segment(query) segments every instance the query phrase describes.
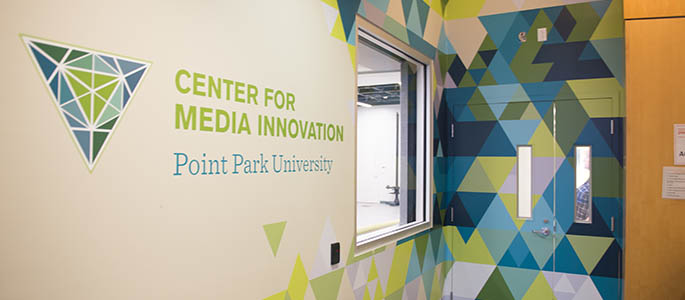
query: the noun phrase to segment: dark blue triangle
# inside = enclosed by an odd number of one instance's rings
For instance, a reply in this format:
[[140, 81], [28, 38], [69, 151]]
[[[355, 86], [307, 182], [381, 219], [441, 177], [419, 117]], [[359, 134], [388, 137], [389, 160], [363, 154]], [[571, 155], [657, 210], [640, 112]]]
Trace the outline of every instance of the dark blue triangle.
[[454, 138], [450, 138], [448, 141], [447, 151], [443, 152], [445, 156], [477, 156], [497, 121], [479, 121], [475, 122], [459, 122], [454, 125]]
[[[588, 121], [578, 137], [575, 143], [577, 145], [592, 145], [592, 157], [614, 157], [614, 153], [609, 147], [605, 139], [596, 127], [592, 121], [588, 120]], [[569, 151], [570, 156], [575, 157], [575, 151]]]
[[556, 257], [556, 271], [559, 272], [579, 274], [587, 275], [586, 270], [577, 256], [572, 246], [566, 237], [564, 237], [556, 249], [555, 253]]
[[497, 122], [494, 127], [479, 153], [480, 156], [516, 156], [516, 151], [511, 143], [509, 139], [499, 122]]
[[618, 241], [620, 246], [623, 230], [623, 210], [622, 199], [620, 198], [593, 197], [593, 206], [595, 206], [600, 214], [600, 217], [606, 222], [604, 223], [610, 224], [611, 217], [614, 217], [614, 227], [615, 227], [613, 232], [614, 236]]
[[488, 69], [471, 69], [469, 71], [473, 79], [476, 84], [479, 84], [487, 70]]
[[117, 57], [117, 61], [122, 70], [122, 74], [126, 75], [135, 70], [145, 65], [140, 63], [139, 63], [121, 59]]
[[605, 223], [595, 205], [592, 205], [592, 223], [588, 224], [578, 223], [573, 223], [567, 232], [567, 234], [578, 235], [598, 236], [605, 237], [613, 237], [613, 235], [609, 228]]
[[356, 16], [361, 0], [338, 0], [338, 7], [346, 39], [350, 36], [355, 22]]
[[616, 278], [612, 278], [597, 276], [591, 276], [592, 281], [603, 299], [621, 299], [619, 296], [619, 290], [621, 289], [620, 284], [620, 280]]
[[90, 144], [90, 138], [91, 132], [87, 131], [74, 130], [73, 132], [86, 158], [89, 163], [91, 161]]
[[461, 81], [467, 70], [465, 65], [463, 63], [458, 55], [454, 58], [454, 59], [448, 70], [447, 70], [450, 76], [453, 80], [456, 83], [462, 82]]
[[618, 243], [614, 240], [604, 254], [598, 263], [592, 271], [591, 275], [607, 277], [618, 278], [619, 276], [619, 260], [622, 254], [622, 250]]
[[[52, 80], [49, 85], [52, 92], [55, 97], [56, 102], [58, 99], [58, 90], [59, 76], [54, 76]], [[68, 90], [68, 87], [64, 87], [67, 88]]]
[[532, 25], [539, 14], [540, 11], [538, 10], [529, 10], [525, 11], [522, 11], [521, 14], [524, 18], [527, 21], [528, 25]]
[[458, 198], [460, 198], [470, 218], [473, 222], [476, 226], [480, 221], [494, 199], [497, 194], [493, 193], [462, 192], [458, 192]]
[[528, 254], [520, 266], [521, 268], [525, 268], [535, 270], [540, 270], [540, 268], [534, 258], [530, 252]]
[[552, 23], [554, 23], [559, 15], [561, 11], [564, 7], [562, 6], [554, 6], [556, 7], [551, 7], [545, 8], [543, 9], [545, 13]]
[[542, 270], [547, 271], [554, 271], [554, 259], [550, 259], [552, 258], [550, 257], [545, 265]]
[[442, 226], [444, 223], [442, 219], [441, 220], [440, 207], [438, 206], [437, 199], [434, 199], [433, 208], [433, 220], [434, 226]]
[[579, 58], [579, 60], [589, 60], [602, 59], [601, 57], [592, 44], [593, 43], [588, 43], [585, 48], [581, 54]]
[[127, 88], [124, 87], [123, 90], [124, 91], [123, 100], [122, 109], [126, 107], [128, 103], [129, 98], [130, 100], [130, 95]]
[[464, 241], [464, 242], [468, 242], [473, 233], [475, 229], [474, 227], [471, 227], [457, 226], [457, 228], [461, 235]]
[[448, 88], [444, 89], [443, 94], [443, 100], [451, 106], [464, 105], [468, 103], [468, 102], [474, 94], [476, 87], [464, 87], [462, 88]]
[[479, 51], [479, 54], [487, 66], [489, 66], [495, 55], [497, 51], [498, 50], [485, 50], [483, 51]]
[[[447, 209], [444, 225], [460, 226], [469, 227], [475, 227], [475, 223], [473, 222], [460, 197], [458, 193], [455, 193]], [[450, 211], [452, 211], [454, 215], [454, 220], [450, 220]]]
[[519, 232], [510, 245], [507, 251], [511, 255], [514, 260], [516, 267], [520, 267], [527, 256], [530, 255], [530, 251], [527, 245]]
[[133, 92], [134, 92], [144, 73], [146, 69], [142, 69], [126, 77], [126, 81], [132, 93]]
[[504, 266], [517, 268], [519, 267], [514, 260], [514, 259], [508, 250], [503, 256], [502, 258], [498, 263], [499, 266]]
[[[622, 167], [624, 164], [624, 147], [621, 138], [623, 136], [624, 118], [593, 118], [592, 121], [605, 141], [609, 146], [613, 152], [614, 156], [619, 162]], [[613, 122], [613, 127], [614, 133], [612, 136], [611, 132], [612, 120]]]
[[39, 52], [35, 47], [31, 46], [30, 45], [31, 51], [32, 51], [41, 70], [44, 76], [45, 80], [48, 80], [56, 68], [56, 65], [53, 63], [46, 57]]

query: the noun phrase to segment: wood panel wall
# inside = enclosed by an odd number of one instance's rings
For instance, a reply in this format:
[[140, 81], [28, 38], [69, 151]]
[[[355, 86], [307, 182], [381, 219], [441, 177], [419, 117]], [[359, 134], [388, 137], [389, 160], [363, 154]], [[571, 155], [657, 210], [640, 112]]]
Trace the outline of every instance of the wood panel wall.
[[[661, 199], [662, 167], [674, 165], [673, 150], [673, 123], [685, 124], [685, 18], [670, 18], [672, 19], [626, 20], [626, 105], [626, 171], [627, 181], [626, 210], [625, 299], [685, 299], [685, 200]], [[657, 3], [661, 1], [626, 1], [626, 7], [642, 7], [636, 3]], [[673, 2], [684, 3], [679, 0]]]
[[685, 16], [685, 0], [624, 0], [624, 9], [625, 19], [643, 18], [664, 17]]

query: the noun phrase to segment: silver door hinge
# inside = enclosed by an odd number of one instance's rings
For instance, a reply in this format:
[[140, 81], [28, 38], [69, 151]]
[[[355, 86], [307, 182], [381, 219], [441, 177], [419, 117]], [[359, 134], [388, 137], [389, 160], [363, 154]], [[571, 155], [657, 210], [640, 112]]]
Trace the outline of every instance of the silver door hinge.
[[611, 120], [610, 123], [610, 134], [613, 135], [614, 133], [614, 120]]
[[615, 219], [612, 215], [611, 220], [611, 232], [614, 232], [615, 230]]
[[453, 209], [454, 208], [450, 208], [450, 221], [453, 222], [454, 222]]
[[451, 124], [451, 137], [454, 138], [454, 124]]

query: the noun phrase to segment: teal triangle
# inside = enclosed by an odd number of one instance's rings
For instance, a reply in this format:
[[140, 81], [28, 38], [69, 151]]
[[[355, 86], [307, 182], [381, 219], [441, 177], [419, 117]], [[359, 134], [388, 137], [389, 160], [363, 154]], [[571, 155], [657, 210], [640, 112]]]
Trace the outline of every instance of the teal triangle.
[[107, 106], [105, 110], [100, 117], [97, 126], [100, 126], [115, 117], [119, 115], [119, 111], [115, 110], [112, 106], [108, 105]]
[[59, 74], [58, 76], [54, 76], [49, 85], [50, 88], [55, 98], [53, 99], [57, 100], [58, 98], [58, 94], [59, 78]]
[[517, 231], [513, 230], [503, 230], [495, 229], [479, 228], [478, 230], [492, 257], [495, 262], [499, 262], [502, 258], [513, 240], [517, 236]]
[[445, 241], [442, 238], [441, 243], [441, 245], [439, 250], [438, 255], [439, 262], [448, 261], [454, 261], [454, 258]]
[[602, 18], [608, 9], [608, 6], [609, 8], [611, 2], [609, 1], [593, 1], [595, 2], [590, 2], [590, 4], [596, 12], [599, 17]]
[[89, 162], [91, 161], [90, 144], [90, 138], [91, 134], [89, 131], [73, 130], [74, 136], [75, 136], [84, 156], [85, 156], [87, 161]]
[[362, 2], [359, 6], [357, 13], [358, 14], [361, 16], [366, 18], [367, 17], [366, 15], [366, 11], [365, 6]]
[[509, 251], [506, 251], [498, 263], [499, 266], [504, 266], [516, 268], [519, 268], [518, 264], [515, 261], [512, 255]]
[[[423, 1], [416, 1], [419, 14], [420, 21], [422, 26], [421, 31], [423, 33], [427, 24], [427, 21], [430, 10], [430, 6]], [[423, 34], [419, 35], [423, 37]]]
[[62, 106], [63, 109], [72, 115], [78, 120], [85, 124], [87, 124], [87, 123], [80, 108], [77, 103], [77, 101], [72, 101]]
[[602, 297], [602, 299], [620, 299], [619, 294], [619, 290], [620, 282], [618, 278], [612, 278], [600, 276], [590, 276], [595, 286]]
[[501, 274], [515, 299], [522, 299], [530, 287], [537, 277], [540, 271], [534, 270], [508, 267], [500, 266], [499, 269]]
[[409, 283], [417, 278], [421, 275], [421, 269], [416, 249], [414, 245], [410, 258], [409, 263], [406, 280], [405, 283]]
[[458, 195], [462, 202], [469, 216], [473, 222], [473, 224], [479, 224], [489, 207], [495, 198], [499, 199], [496, 193], [488, 193], [466, 192], [458, 192]]
[[610, 39], [596, 40], [590, 41], [612, 73], [622, 86], [625, 86], [625, 44], [623, 38], [618, 38], [614, 39]]
[[478, 224], [479, 229], [483, 228], [503, 230], [510, 230], [514, 231], [518, 230], [511, 217], [504, 204], [498, 195], [492, 202], [487, 210]]
[[611, 217], [615, 217], [615, 229], [613, 234], [617, 242], [622, 246], [622, 242], [623, 224], [622, 219], [623, 206], [620, 198], [615, 198], [593, 197], [593, 205], [599, 213], [601, 217], [605, 223], [610, 224]]
[[499, 122], [506, 135], [511, 142], [511, 144], [515, 146], [520, 145], [527, 145], [532, 137], [539, 124], [542, 120], [501, 120]]
[[74, 98], [69, 86], [66, 81], [63, 74], [59, 73], [60, 83], [60, 87], [61, 85], [59, 100], [60, 98], [60, 105], [65, 103], [73, 99]]
[[483, 16], [479, 17], [481, 22], [497, 47], [500, 48], [511, 28], [511, 26], [518, 15], [518, 12], [511, 12], [513, 13], [495, 14], [497, 15]]
[[42, 54], [35, 48], [32, 46], [30, 46], [31, 50], [35, 57], [38, 65], [44, 76], [45, 80], [48, 80], [55, 70], [56, 69], [56, 65], [52, 61]]
[[68, 65], [72, 67], [76, 67], [88, 70], [92, 70], [93, 66], [93, 57], [92, 55], [88, 55], [73, 62], [68, 64]]
[[70, 128], [84, 128], [86, 127], [85, 124], [80, 123], [64, 111], [62, 111], [63, 114], [65, 118], [66, 118]]
[[409, 14], [406, 21], [406, 25], [409, 30], [413, 32], [419, 36], [423, 36], [422, 25], [421, 27], [420, 17], [417, 5], [417, 1], [412, 1], [411, 3]]
[[423, 260], [423, 265], [422, 272], [424, 273], [434, 269], [436, 265], [434, 253], [433, 255], [432, 243], [427, 243], [426, 250]]
[[579, 58], [579, 60], [594, 60], [601, 59], [600, 55], [599, 54], [595, 49], [592, 44], [593, 43], [587, 43], [585, 48], [581, 54]]
[[475, 229], [474, 227], [461, 226], [457, 226], [457, 229], [462, 237], [464, 241], [464, 242], [468, 242]]
[[540, 268], [536, 262], [535, 258], [533, 257], [531, 253], [528, 253], [524, 260], [519, 267], [524, 268], [530, 269], [537, 270], [535, 269], [539, 270]]
[[[483, 145], [479, 154], [481, 156], [516, 156], [516, 150], [507, 136], [505, 132], [499, 122], [497, 122], [491, 132], [487, 139]], [[505, 106], [503, 105], [495, 105], [498, 106]]]
[[526, 257], [530, 254], [530, 250], [529, 250], [527, 245], [522, 237], [520, 233], [518, 233], [510, 245], [507, 251], [512, 257], [517, 266], [520, 267]]
[[497, 104], [506, 104], [511, 101], [513, 97], [521, 88], [521, 84], [499, 84], [501, 85], [481, 86], [478, 88], [485, 99], [487, 103], [493, 106]]
[[561, 35], [555, 27], [551, 27], [548, 31], [548, 37], [547, 41], [543, 42], [546, 44], [553, 44], [564, 43], [565, 41]]
[[488, 69], [470, 69], [469, 72], [476, 83], [477, 84], [479, 84], [487, 70]]
[[94, 70], [106, 73], [113, 74], [117, 74], [113, 69], [100, 58], [97, 55], [94, 60]]
[[433, 254], [432, 247], [431, 243], [428, 243], [428, 248], [426, 252], [426, 256], [424, 259], [424, 268], [422, 274], [422, 280], [424, 285], [424, 289], [429, 300], [431, 291], [433, 284], [434, 270], [436, 265]]
[[456, 121], [461, 122], [472, 122], [477, 120], [468, 106], [465, 106], [465, 107], [460, 114]]
[[555, 23], [562, 10], [566, 7], [562, 6], [554, 6], [556, 7], [552, 7], [544, 8], [543, 10], [552, 23]]
[[585, 269], [572, 246], [566, 237], [564, 237], [556, 249], [555, 253], [556, 257], [556, 271], [559, 272], [587, 275], [587, 273]]
[[122, 92], [123, 84], [120, 83], [115, 90], [115, 91], [111, 97], [110, 96], [109, 103], [120, 111], [122, 108]]
[[445, 27], [443, 26], [441, 30], [440, 36], [438, 44], [438, 49], [444, 54], [456, 54], [456, 52], [453, 47], [446, 35], [445, 31]]
[[535, 107], [540, 115], [541, 116], [545, 116], [549, 110], [552, 105], [552, 102], [550, 101], [535, 101], [536, 102], [533, 102], [534, 107]]
[[[583, 129], [575, 142], [576, 145], [592, 145], [592, 157], [614, 157], [613, 151], [609, 147], [604, 138], [599, 132], [593, 122], [589, 119], [584, 129]], [[574, 156], [575, 154], [573, 150], [568, 155]]]

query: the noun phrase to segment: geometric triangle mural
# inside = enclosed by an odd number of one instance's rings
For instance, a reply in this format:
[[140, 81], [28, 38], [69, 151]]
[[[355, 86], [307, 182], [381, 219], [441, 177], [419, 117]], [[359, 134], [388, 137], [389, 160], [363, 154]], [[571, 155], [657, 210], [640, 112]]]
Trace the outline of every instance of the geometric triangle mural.
[[120, 119], [148, 69], [150, 63], [63, 44], [22, 35], [23, 40], [32, 59], [59, 110], [60, 114], [91, 173]]

